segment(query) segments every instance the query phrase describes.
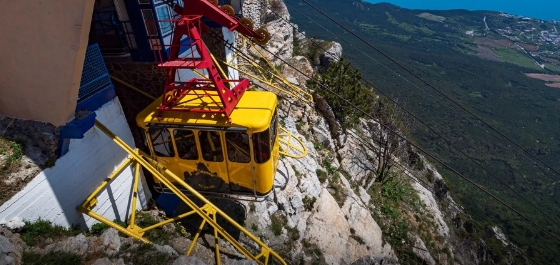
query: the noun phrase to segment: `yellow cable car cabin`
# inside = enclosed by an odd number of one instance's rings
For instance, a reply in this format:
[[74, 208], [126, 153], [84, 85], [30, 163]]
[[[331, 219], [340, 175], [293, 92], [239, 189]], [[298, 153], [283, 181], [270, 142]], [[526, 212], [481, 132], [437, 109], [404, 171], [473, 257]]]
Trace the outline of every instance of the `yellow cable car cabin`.
[[[185, 182], [200, 192], [240, 194], [262, 197], [272, 191], [279, 155], [277, 105], [277, 98], [274, 93], [261, 91], [246, 91], [236, 106], [228, 121], [225, 116], [217, 114], [179, 111], [175, 112], [164, 112], [158, 117], [158, 108], [161, 102], [161, 98], [157, 99], [149, 106], [137, 115], [136, 121], [138, 126], [144, 130], [146, 134], [147, 144], [154, 158], [178, 176], [182, 176]], [[179, 105], [185, 108], [200, 108], [205, 106], [204, 101], [212, 100], [208, 97], [199, 97], [195, 95], [186, 95], [181, 100]], [[156, 180], [156, 187], [162, 184]]]

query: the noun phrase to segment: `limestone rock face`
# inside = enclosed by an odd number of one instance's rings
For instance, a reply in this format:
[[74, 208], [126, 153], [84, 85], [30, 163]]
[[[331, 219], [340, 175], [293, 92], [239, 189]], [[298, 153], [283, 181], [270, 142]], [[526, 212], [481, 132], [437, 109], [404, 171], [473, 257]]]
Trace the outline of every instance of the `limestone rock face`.
[[0, 265], [12, 265], [21, 264], [21, 255], [20, 253], [19, 260], [15, 248], [8, 239], [4, 236], [0, 235]]
[[309, 218], [307, 222], [307, 229], [305, 232], [305, 238], [311, 242], [317, 244], [323, 252], [325, 260], [328, 264], [340, 264], [341, 260], [347, 263], [359, 258], [352, 255], [355, 249], [349, 249], [347, 237], [350, 233], [350, 227], [345, 217], [344, 213], [340, 208], [332, 195], [325, 190], [323, 191], [317, 200], [317, 210]]
[[[342, 208], [350, 226], [354, 232], [350, 234], [362, 239], [367, 249], [374, 253], [380, 253], [382, 249], [382, 232], [379, 226], [374, 220], [365, 204], [358, 197], [348, 196]], [[356, 259], [367, 254], [367, 252], [356, 258]]]
[[421, 238], [417, 237], [413, 248], [413, 252], [427, 264], [431, 265], [435, 265], [436, 263], [435, 261], [429, 252], [424, 249], [427, 249], [424, 242], [423, 242]]
[[102, 234], [100, 238], [102, 242], [105, 247], [105, 251], [109, 254], [114, 254], [118, 252], [121, 246], [121, 243], [120, 238], [116, 229], [112, 228], [110, 228]]
[[327, 101], [318, 94], [317, 93], [313, 93], [313, 98], [319, 111], [326, 120], [329, 125], [330, 133], [331, 131], [331, 136], [335, 138], [339, 137], [342, 132], [342, 127], [336, 118], [332, 109], [328, 104]]
[[290, 15], [288, 11], [287, 7], [283, 1], [281, 0], [269, 0], [269, 4], [264, 13], [267, 15], [267, 22], [275, 20], [282, 18], [285, 20], [289, 21], [290, 19]]
[[22, 264], [23, 252], [26, 246], [25, 244], [18, 234], [13, 233], [9, 230], [0, 226], [0, 265], [8, 264], [12, 265], [18, 265]]
[[125, 265], [124, 260], [122, 259], [112, 260], [106, 257], [98, 259], [91, 265]]
[[364, 186], [369, 181], [376, 170], [376, 166], [375, 154], [371, 149], [364, 147], [363, 139], [370, 139], [370, 135], [357, 135], [354, 131], [349, 131], [344, 135], [339, 138], [339, 146], [343, 146], [337, 151], [341, 166], [352, 178], [351, 180]]
[[311, 76], [313, 73], [313, 69], [310, 63], [306, 57], [302, 56], [295, 56], [287, 61], [297, 69], [303, 73], [303, 74], [290, 67], [284, 67], [282, 73], [286, 78], [287, 80], [301, 88], [305, 88], [306, 81], [309, 79], [305, 76]]
[[335, 143], [333, 139], [331, 137], [329, 125], [326, 123], [326, 119], [322, 118], [324, 117], [319, 117], [313, 127], [313, 131], [315, 136], [320, 143], [326, 148], [332, 151], [335, 147]]
[[354, 265], [393, 265], [398, 264], [398, 261], [393, 257], [380, 255], [378, 256], [368, 256], [370, 255], [363, 257], [351, 264]]
[[289, 23], [281, 19], [277, 19], [266, 24], [265, 28], [270, 34], [271, 38], [268, 43], [266, 47], [268, 51], [259, 48], [269, 61], [276, 65], [284, 63], [279, 59], [278, 59], [273, 55], [275, 54], [283, 60], [287, 61], [289, 59], [293, 57], [293, 29]]
[[205, 265], [207, 264], [198, 258], [193, 256], [188, 256], [184, 255], [180, 257], [173, 262], [172, 265], [188, 265], [186, 264], [193, 265]]
[[252, 20], [255, 28], [260, 28], [265, 22], [266, 18], [267, 0], [245, 0], [242, 7], [244, 17], [248, 18]]
[[73, 237], [67, 238], [61, 241], [54, 244], [49, 245], [44, 249], [45, 253], [52, 252], [64, 252], [78, 254], [85, 254], [88, 249], [89, 244], [87, 238], [82, 234]]
[[319, 60], [320, 58], [319, 72], [326, 72], [330, 66], [331, 62], [338, 62], [340, 59], [342, 55], [342, 47], [340, 43], [334, 42], [334, 44], [328, 49], [323, 53], [320, 55]]

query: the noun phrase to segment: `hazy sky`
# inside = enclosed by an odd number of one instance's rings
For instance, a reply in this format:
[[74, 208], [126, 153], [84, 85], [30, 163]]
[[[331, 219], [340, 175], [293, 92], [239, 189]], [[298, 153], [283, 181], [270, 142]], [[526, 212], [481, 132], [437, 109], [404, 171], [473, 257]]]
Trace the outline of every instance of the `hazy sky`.
[[374, 0], [364, 0], [367, 2], [373, 3], [388, 2], [405, 8], [414, 9], [437, 9], [441, 10], [454, 9], [481, 10], [501, 11], [512, 14], [532, 17], [535, 18], [551, 20], [560, 20], [560, 0], [482, 0], [386, 0], [382, 1]]

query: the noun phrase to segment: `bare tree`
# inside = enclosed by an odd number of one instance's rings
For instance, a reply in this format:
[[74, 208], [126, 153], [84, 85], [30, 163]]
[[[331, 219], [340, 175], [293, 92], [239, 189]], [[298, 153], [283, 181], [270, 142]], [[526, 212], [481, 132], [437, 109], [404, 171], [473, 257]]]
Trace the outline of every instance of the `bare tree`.
[[403, 121], [405, 117], [403, 113], [392, 103], [378, 98], [374, 103], [373, 110], [373, 115], [377, 121], [368, 121], [368, 127], [372, 140], [368, 148], [376, 154], [377, 164], [376, 172], [368, 181], [366, 187], [369, 188], [375, 181], [384, 183], [395, 163], [395, 159], [402, 157], [406, 152], [406, 142], [394, 132], [404, 135], [408, 132], [409, 124]]

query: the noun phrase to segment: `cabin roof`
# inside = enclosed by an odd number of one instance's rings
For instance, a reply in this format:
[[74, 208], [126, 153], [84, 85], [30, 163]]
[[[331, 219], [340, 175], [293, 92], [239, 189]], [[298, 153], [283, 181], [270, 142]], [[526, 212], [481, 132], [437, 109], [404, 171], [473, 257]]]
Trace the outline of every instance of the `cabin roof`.
[[[266, 130], [269, 126], [277, 104], [277, 98], [275, 94], [271, 92], [261, 91], [246, 91], [230, 116], [229, 123], [224, 115], [218, 114], [190, 112], [178, 112], [172, 111], [164, 112], [160, 121], [157, 110], [161, 103], [161, 96], [157, 99], [137, 115], [136, 120], [138, 126], [147, 129], [147, 124], [175, 127], [186, 126], [216, 127], [229, 128], [247, 128], [247, 132], [250, 134]], [[187, 108], [199, 109], [205, 106], [207, 107], [211, 105], [211, 99], [207, 97], [200, 99], [193, 95], [187, 95], [181, 99], [180, 103], [182, 107]]]

